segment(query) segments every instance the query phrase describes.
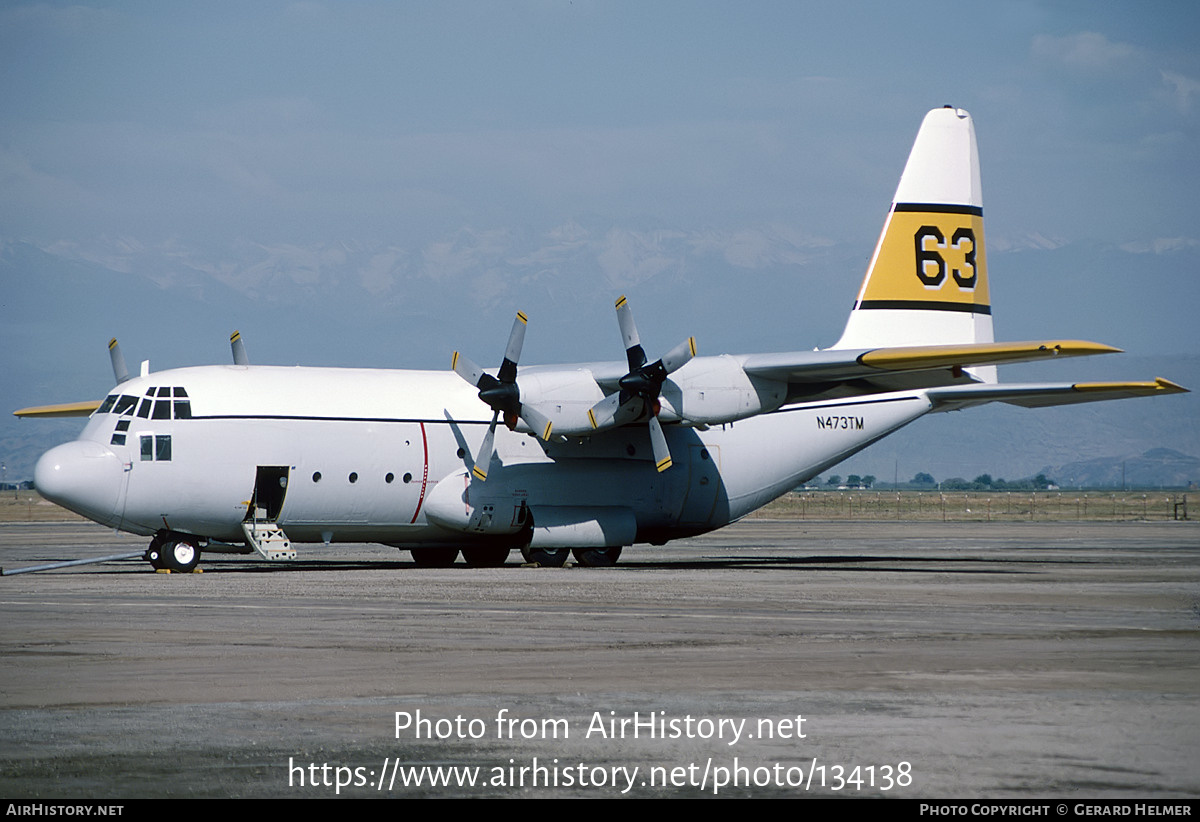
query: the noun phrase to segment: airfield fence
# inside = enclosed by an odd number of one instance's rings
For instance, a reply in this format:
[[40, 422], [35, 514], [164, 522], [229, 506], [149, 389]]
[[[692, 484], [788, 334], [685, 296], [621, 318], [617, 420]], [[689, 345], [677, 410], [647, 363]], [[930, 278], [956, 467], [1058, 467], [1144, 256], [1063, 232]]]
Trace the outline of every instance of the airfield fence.
[[916, 521], [1133, 521], [1188, 519], [1187, 494], [1175, 492], [1070, 492], [1066, 491], [942, 492], [868, 490], [864, 491], [807, 491], [790, 493], [750, 516], [811, 520]]

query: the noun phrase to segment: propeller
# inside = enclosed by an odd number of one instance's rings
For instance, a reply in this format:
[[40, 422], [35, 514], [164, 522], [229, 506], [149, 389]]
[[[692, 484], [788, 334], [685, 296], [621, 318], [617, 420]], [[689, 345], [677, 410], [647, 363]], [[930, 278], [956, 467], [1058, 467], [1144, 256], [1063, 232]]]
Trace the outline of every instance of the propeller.
[[246, 366], [250, 365], [250, 363], [247, 352], [239, 331], [235, 330], [230, 337], [233, 359], [235, 365]]
[[657, 470], [661, 472], [672, 466], [672, 460], [658, 416], [662, 406], [659, 400], [663, 384], [668, 375], [679, 369], [696, 355], [695, 337], [690, 337], [657, 361], [647, 364], [647, 357], [641, 345], [630, 306], [623, 295], [616, 302], [617, 317], [627, 357], [629, 372], [619, 380], [620, 390], [609, 395], [590, 409], [588, 413], [590, 424], [597, 429], [621, 425], [647, 418], [653, 454]]
[[110, 357], [114, 374], [117, 384], [127, 381], [130, 377], [125, 361], [120, 349], [117, 339], [115, 337], [110, 340], [109, 345]]
[[521, 403], [519, 387], [516, 382], [517, 366], [524, 340], [527, 318], [522, 312], [517, 312], [502, 363], [496, 377], [489, 374], [457, 351], [453, 352], [451, 367], [462, 378], [479, 389], [479, 398], [494, 410], [493, 416], [472, 470], [472, 475], [485, 482], [493, 451], [496, 425], [501, 416], [510, 431], [516, 428], [518, 420], [524, 421], [533, 432], [544, 440], [549, 439], [553, 425], [548, 417], [530, 405]]

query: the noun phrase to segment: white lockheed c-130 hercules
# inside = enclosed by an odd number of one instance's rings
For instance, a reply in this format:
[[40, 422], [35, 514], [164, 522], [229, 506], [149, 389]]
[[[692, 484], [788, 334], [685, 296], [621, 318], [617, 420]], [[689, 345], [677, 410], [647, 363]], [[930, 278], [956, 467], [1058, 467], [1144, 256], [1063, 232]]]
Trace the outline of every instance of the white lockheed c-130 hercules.
[[1080, 341], [994, 342], [984, 243], [979, 166], [973, 123], [965, 110], [944, 107], [925, 116], [843, 335], [832, 348], [794, 353], [698, 356], [692, 338], [653, 362], [644, 354], [625, 298], [616, 302], [627, 362], [517, 368], [527, 319], [518, 313], [499, 371], [488, 373], [455, 352], [451, 372], [251, 366], [237, 332], [232, 338], [234, 364], [128, 374], [115, 340], [109, 344], [118, 385], [103, 401], [22, 409], [17, 416], [91, 415], [79, 439], [48, 451], [35, 466], [35, 485], [43, 496], [104, 525], [153, 537], [145, 557], [158, 569], [192, 570], [203, 551], [257, 553], [272, 559], [295, 557], [294, 542], [379, 542], [409, 550], [419, 565], [452, 564], [460, 550], [469, 565], [500, 565], [513, 547], [542, 565], [562, 565], [571, 550], [582, 565], [608, 565], [633, 542], [660, 543], [724, 527], [926, 413], [997, 402], [1034, 407], [1185, 391], [1167, 380], [1120, 383], [998, 383], [996, 364], [1115, 352], [1110, 346]]

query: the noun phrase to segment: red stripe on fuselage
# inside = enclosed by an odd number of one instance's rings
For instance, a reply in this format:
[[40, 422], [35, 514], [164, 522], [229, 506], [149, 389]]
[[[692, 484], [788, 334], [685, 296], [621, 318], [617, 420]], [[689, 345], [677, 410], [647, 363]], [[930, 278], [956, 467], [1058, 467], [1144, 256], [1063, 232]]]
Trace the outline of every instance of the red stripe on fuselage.
[[410, 524], [415, 523], [419, 514], [426, 493], [429, 468], [429, 457], [426, 433], [424, 422], [419, 423], [422, 436], [423, 454], [423, 472], [421, 490], [416, 509]]

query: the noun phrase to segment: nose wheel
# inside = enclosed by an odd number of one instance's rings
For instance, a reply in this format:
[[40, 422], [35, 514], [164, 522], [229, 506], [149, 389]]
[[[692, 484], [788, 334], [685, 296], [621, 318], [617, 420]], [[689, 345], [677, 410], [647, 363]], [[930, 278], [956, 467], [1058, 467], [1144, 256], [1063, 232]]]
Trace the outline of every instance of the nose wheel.
[[197, 541], [189, 537], [171, 535], [163, 537], [155, 537], [148, 548], [145, 557], [155, 570], [165, 570], [177, 573], [189, 573], [195, 570], [199, 563], [201, 552]]

